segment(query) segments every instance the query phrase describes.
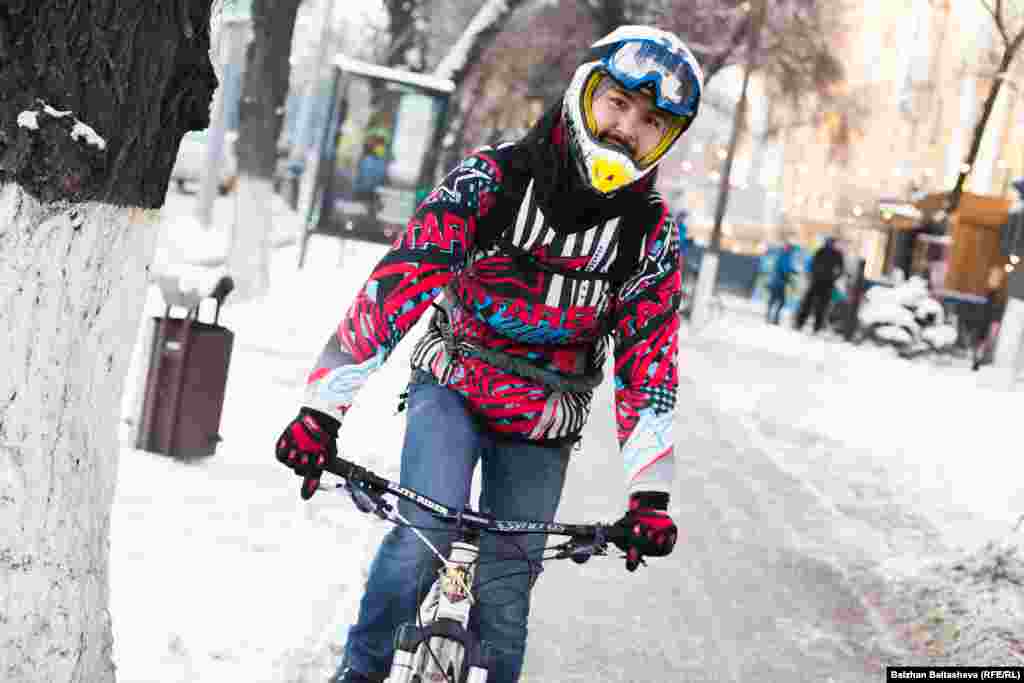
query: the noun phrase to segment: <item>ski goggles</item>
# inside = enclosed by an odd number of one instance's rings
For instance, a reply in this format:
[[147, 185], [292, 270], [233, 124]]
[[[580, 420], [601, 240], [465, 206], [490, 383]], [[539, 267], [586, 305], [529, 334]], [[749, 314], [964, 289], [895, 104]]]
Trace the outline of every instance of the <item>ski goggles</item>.
[[602, 59], [603, 66], [612, 77], [631, 91], [647, 85], [653, 88], [657, 107], [679, 117], [692, 118], [696, 113], [701, 87], [692, 65], [679, 51], [656, 41], [642, 39], [624, 42]]

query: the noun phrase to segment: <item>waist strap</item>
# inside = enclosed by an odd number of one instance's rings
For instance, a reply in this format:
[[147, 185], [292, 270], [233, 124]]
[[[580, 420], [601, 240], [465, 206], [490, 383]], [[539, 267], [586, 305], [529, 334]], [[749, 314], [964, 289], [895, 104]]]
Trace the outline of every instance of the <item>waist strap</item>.
[[433, 305], [440, 313], [435, 318], [442, 336], [447, 354], [453, 360], [459, 357], [478, 357], [494, 367], [535, 382], [551, 390], [566, 393], [580, 393], [593, 391], [603, 380], [603, 370], [599, 367], [589, 367], [584, 374], [571, 374], [554, 371], [538, 366], [527, 359], [498, 350], [483, 347], [464, 339], [456, 340], [451, 325], [447, 310], [441, 306]]

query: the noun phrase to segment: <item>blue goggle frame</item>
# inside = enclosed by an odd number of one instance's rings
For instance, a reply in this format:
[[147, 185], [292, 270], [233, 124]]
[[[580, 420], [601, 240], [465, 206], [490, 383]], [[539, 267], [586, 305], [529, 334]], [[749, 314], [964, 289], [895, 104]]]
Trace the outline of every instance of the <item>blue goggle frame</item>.
[[[602, 66], [617, 81], [630, 90], [634, 90], [646, 85], [654, 86], [657, 107], [679, 117], [694, 117], [699, 102], [700, 84], [692, 67], [686, 58], [667, 46], [654, 40], [638, 39], [619, 43], [601, 59]], [[676, 93], [667, 92], [671, 79], [679, 83]], [[634, 63], [626, 63], [631, 57]], [[637, 46], [634, 51], [631, 46]], [[628, 56], [623, 50], [628, 50]]]

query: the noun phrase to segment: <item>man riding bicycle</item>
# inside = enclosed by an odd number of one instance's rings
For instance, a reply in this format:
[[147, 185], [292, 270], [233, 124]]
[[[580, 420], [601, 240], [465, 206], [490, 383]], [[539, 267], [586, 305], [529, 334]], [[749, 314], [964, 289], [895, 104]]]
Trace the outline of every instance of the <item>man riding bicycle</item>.
[[[518, 142], [482, 149], [462, 161], [424, 201], [363, 286], [311, 372], [300, 414], [286, 427], [276, 446], [277, 458], [303, 477], [303, 498], [315, 493], [324, 464], [335, 455], [339, 428], [358, 391], [428, 308], [435, 307], [428, 331], [413, 350], [400, 483], [456, 509], [468, 503], [473, 470], [481, 462], [480, 510], [503, 519], [554, 519], [572, 447], [580, 439], [595, 388], [600, 383], [609, 340], [613, 347], [617, 431], [628, 484], [627, 512], [617, 524], [628, 530], [627, 568], [635, 569], [642, 557], [668, 555], [678, 532], [667, 511], [674, 474], [672, 427], [677, 388], [678, 318], [681, 284], [677, 235], [663, 200], [654, 190], [657, 167], [694, 120], [701, 100], [702, 73], [690, 50], [673, 34], [648, 26], [624, 26], [593, 44], [560, 101]], [[436, 559], [406, 527], [395, 527], [383, 541], [372, 564], [356, 623], [350, 627], [342, 666], [334, 680], [346, 683], [380, 680], [391, 662], [395, 628], [415, 612]], [[529, 593], [538, 573], [544, 536], [482, 537], [477, 582], [483, 588], [472, 626], [497, 655], [487, 680], [508, 683], [518, 680], [525, 650]], [[398, 510], [445, 552], [446, 535], [429, 515], [403, 500]]]

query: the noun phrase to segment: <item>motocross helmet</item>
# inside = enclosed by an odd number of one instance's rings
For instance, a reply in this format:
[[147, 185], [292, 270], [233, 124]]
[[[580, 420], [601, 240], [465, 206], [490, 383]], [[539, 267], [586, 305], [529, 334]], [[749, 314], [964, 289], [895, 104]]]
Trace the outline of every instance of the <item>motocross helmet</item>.
[[[684, 43], [672, 33], [648, 26], [623, 26], [591, 45], [586, 62], [578, 67], [564, 95], [563, 109], [570, 152], [587, 187], [602, 195], [610, 194], [648, 175], [666, 155], [696, 116], [701, 98], [703, 83], [703, 73], [694, 56]], [[657, 108], [671, 115], [671, 122], [658, 144], [641, 158], [635, 159], [619, 147], [600, 141], [593, 109], [595, 94], [606, 79], [612, 79], [616, 85], [630, 91], [646, 90], [651, 93]]]

